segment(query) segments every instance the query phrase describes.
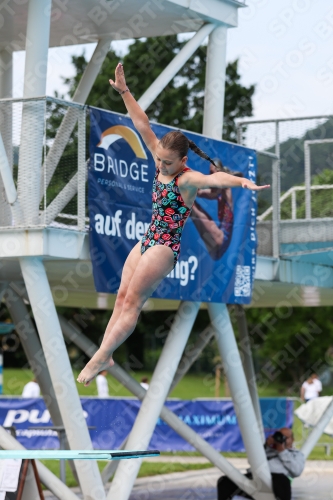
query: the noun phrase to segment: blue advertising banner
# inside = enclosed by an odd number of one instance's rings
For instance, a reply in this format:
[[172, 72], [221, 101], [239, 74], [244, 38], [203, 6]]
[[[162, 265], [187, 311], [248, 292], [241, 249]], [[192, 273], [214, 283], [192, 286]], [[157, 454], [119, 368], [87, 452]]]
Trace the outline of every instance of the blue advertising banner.
[[[244, 447], [232, 401], [210, 400], [179, 401], [171, 400], [166, 402], [167, 407], [217, 450], [222, 451], [244, 451]], [[88, 425], [97, 428], [90, 431], [94, 449], [118, 449], [131, 430], [141, 404], [137, 399], [89, 398], [81, 398], [84, 415]], [[7, 427], [16, 426], [17, 440], [28, 449], [54, 449], [59, 447], [59, 441], [56, 432], [48, 428], [53, 425], [42, 398], [31, 399], [13, 398], [0, 398], [0, 425]], [[266, 398], [260, 400], [266, 436], [271, 434], [281, 427], [291, 427], [293, 422], [293, 402], [284, 398]], [[194, 449], [162, 420], [159, 419], [149, 446], [152, 449], [158, 449], [162, 451], [188, 451]], [[33, 429], [38, 426], [45, 426], [45, 429]]]
[[[132, 248], [143, 236], [151, 220], [152, 210], [152, 184], [155, 173], [155, 163], [151, 155], [128, 117], [90, 107], [91, 128], [90, 139], [90, 166], [88, 180], [89, 190], [88, 194], [90, 225], [90, 248], [96, 291], [107, 293], [116, 293], [120, 283], [121, 272], [126, 258]], [[199, 190], [191, 215], [183, 232], [180, 258], [175, 268], [160, 285], [153, 296], [158, 298], [179, 299], [193, 301], [233, 303], [245, 304], [250, 303], [256, 262], [256, 219], [257, 205], [255, 192], [238, 188]], [[186, 131], [185, 134], [213, 159], [217, 158], [235, 175], [245, 177], [255, 181], [257, 164], [254, 151], [238, 145], [211, 139]], [[188, 166], [205, 174], [212, 173], [213, 166], [189, 150]], [[166, 126], [152, 123], [152, 129], [159, 138], [172, 129]]]

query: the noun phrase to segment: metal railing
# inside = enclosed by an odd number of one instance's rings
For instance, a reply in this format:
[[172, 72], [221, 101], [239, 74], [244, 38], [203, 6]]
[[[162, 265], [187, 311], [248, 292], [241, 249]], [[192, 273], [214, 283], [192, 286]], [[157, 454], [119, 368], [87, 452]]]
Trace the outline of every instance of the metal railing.
[[[307, 188], [306, 186], [294, 186], [284, 193], [280, 198], [280, 211], [281, 209], [281, 204], [290, 197], [291, 199], [291, 219], [296, 221], [297, 217], [297, 197], [296, 199], [297, 192], [305, 192]], [[333, 185], [312, 185], [314, 186], [309, 186], [308, 190], [324, 190], [333, 189]], [[267, 210], [257, 217], [257, 220], [260, 221], [265, 220], [273, 211], [273, 206], [271, 205]], [[306, 218], [311, 218], [311, 211], [307, 213]], [[306, 201], [305, 208], [309, 211], [308, 203]]]
[[[86, 174], [87, 168], [86, 159], [88, 155], [86, 149], [86, 106], [51, 97], [43, 97], [34, 98], [0, 99], [0, 128], [1, 140], [6, 158], [2, 158], [6, 163], [16, 189], [14, 199], [10, 200], [5, 194], [2, 180], [0, 177], [0, 229], [35, 227], [41, 228], [49, 226], [64, 227], [75, 230], [86, 230]], [[38, 157], [40, 163], [37, 181], [29, 183], [29, 171]], [[38, 207], [34, 220], [27, 222], [25, 215], [33, 210]], [[27, 113], [31, 114], [31, 130], [26, 132]], [[37, 137], [33, 128], [36, 122], [40, 123], [41, 131]], [[27, 135], [31, 135], [30, 145], [27, 139]]]
[[305, 189], [306, 195], [305, 199], [306, 217], [307, 219], [311, 219], [312, 215], [311, 198], [311, 190], [314, 186], [311, 186], [311, 166], [310, 145], [317, 145], [324, 144], [333, 143], [333, 138], [329, 139], [325, 139], [307, 140], [304, 143], [304, 149], [305, 171]]
[[[41, 97], [28, 99], [0, 99], [0, 128], [2, 148], [12, 180], [14, 194], [9, 204], [4, 193], [3, 181], [0, 177], [0, 229], [54, 226], [83, 231], [87, 228], [86, 180], [88, 152], [86, 148], [87, 119], [87, 106], [51, 97]], [[329, 182], [325, 182], [325, 176], [314, 183], [312, 173], [321, 172], [318, 158], [332, 168], [333, 162], [326, 151], [333, 141], [333, 116], [295, 118], [291, 120], [242, 121], [238, 123], [238, 139], [241, 144], [257, 151], [259, 182], [272, 184], [272, 189], [259, 192], [258, 197], [259, 204], [258, 217], [259, 250], [264, 237], [269, 240], [262, 254], [280, 257], [281, 223], [288, 221], [295, 223], [310, 221], [314, 219], [328, 220], [333, 219], [333, 210], [330, 196], [333, 185], [328, 175]], [[31, 167], [40, 182], [30, 188], [29, 172]], [[27, 222], [23, 216], [34, 210], [37, 214]], [[298, 182], [288, 186], [289, 178], [295, 178]], [[31, 122], [31, 130], [27, 130], [27, 115]], [[33, 127], [40, 127], [37, 136]], [[315, 146], [316, 156], [310, 153]], [[20, 202], [25, 210], [20, 211]], [[39, 170], [33, 167], [39, 163]], [[21, 126], [24, 117], [25, 127]], [[288, 230], [292, 232], [291, 225]]]
[[[321, 115], [319, 116], [265, 120], [248, 120], [238, 122], [237, 136], [239, 144], [257, 150], [258, 172], [258, 181], [262, 184], [272, 184], [272, 190], [258, 193], [258, 218], [257, 230], [259, 237], [259, 253], [273, 256], [278, 258], [281, 254], [280, 247], [281, 243], [297, 242], [297, 237], [293, 238], [293, 232], [298, 235], [305, 232], [307, 226], [320, 219], [321, 227], [327, 235], [327, 241], [331, 240], [332, 232], [327, 225], [333, 218], [332, 198], [333, 180], [332, 161], [333, 143], [333, 115]], [[311, 241], [315, 241], [315, 234], [311, 231]], [[315, 155], [309, 150], [316, 147]]]

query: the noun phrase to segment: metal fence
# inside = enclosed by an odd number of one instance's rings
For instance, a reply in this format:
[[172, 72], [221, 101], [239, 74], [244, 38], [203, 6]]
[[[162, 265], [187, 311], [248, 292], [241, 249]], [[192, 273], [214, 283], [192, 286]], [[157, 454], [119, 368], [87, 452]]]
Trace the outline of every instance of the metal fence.
[[[84, 230], [87, 221], [86, 216], [86, 175], [88, 154], [86, 150], [86, 107], [51, 97], [43, 97], [31, 99], [0, 99], [0, 132], [9, 167], [12, 173], [18, 196], [24, 192], [25, 207], [33, 206], [39, 202], [39, 214], [38, 221], [31, 227], [41, 227], [52, 226], [80, 230]], [[26, 141], [27, 131], [22, 129], [22, 114], [28, 109], [38, 126], [43, 128], [42, 141], [31, 141], [31, 145], [20, 147], [24, 136]], [[0, 229], [11, 227], [23, 227], [22, 223], [15, 221], [7, 201], [2, 181], [1, 186]], [[40, 159], [41, 165], [39, 186], [29, 186], [28, 177], [25, 181], [19, 171], [29, 168], [36, 156]]]
[[[258, 183], [272, 185], [272, 189], [258, 193], [258, 254], [280, 257], [280, 243], [304, 242], [304, 235], [315, 221], [321, 224], [321, 232], [326, 234], [321, 237], [321, 241], [333, 239], [332, 231], [329, 226], [333, 217], [332, 197], [333, 193], [333, 115], [308, 117], [288, 119], [238, 122], [238, 143], [257, 151], [258, 169]], [[313, 230], [310, 240], [315, 241]]]
[[[0, 99], [0, 146], [5, 154], [0, 154], [2, 162], [5, 157], [19, 197], [24, 198], [24, 208], [28, 214], [30, 207], [39, 207], [38, 217], [27, 225], [20, 220], [16, 220], [4, 194], [4, 185], [0, 177], [0, 229], [16, 227], [63, 227], [74, 230], [85, 230], [89, 221], [87, 217], [86, 179], [88, 151], [86, 146], [87, 126], [87, 106], [49, 97], [30, 99]], [[283, 120], [245, 121], [238, 123], [238, 142], [256, 150], [258, 161], [258, 182], [271, 184], [273, 188], [258, 193], [258, 254], [278, 257], [281, 253], [281, 242], [292, 242], [294, 233], [301, 234], [304, 230], [303, 222], [308, 223], [314, 220], [322, 225], [323, 240], [333, 240], [332, 225], [327, 224], [333, 217], [332, 195], [333, 191], [333, 115]], [[31, 120], [30, 131], [22, 130], [22, 115], [30, 112]], [[40, 164], [40, 169], [34, 169], [34, 176], [38, 170], [38, 182], [29, 182], [29, 169]], [[35, 128], [39, 129], [39, 140], [35, 140]], [[31, 132], [31, 144], [26, 142]]]
[[[238, 123], [238, 143], [263, 152], [275, 153], [279, 159], [278, 169], [279, 183], [279, 217], [283, 220], [308, 219], [332, 217], [333, 211], [331, 204], [333, 192], [333, 115], [298, 118], [289, 119], [254, 121], [243, 121]], [[259, 193], [259, 213], [258, 220], [272, 220], [273, 204], [266, 193]], [[260, 183], [272, 183], [272, 166], [264, 156], [258, 154], [258, 170]]]

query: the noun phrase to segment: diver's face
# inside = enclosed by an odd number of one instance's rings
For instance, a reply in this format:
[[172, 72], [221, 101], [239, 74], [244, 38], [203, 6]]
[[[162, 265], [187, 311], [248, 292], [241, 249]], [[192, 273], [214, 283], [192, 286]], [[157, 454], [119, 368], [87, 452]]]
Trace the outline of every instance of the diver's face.
[[163, 148], [162, 146], [158, 145], [156, 149], [155, 155], [156, 165], [162, 174], [163, 175], [168, 176], [176, 174], [184, 168], [187, 160], [187, 156], [182, 157], [181, 159], [178, 152], [173, 150]]

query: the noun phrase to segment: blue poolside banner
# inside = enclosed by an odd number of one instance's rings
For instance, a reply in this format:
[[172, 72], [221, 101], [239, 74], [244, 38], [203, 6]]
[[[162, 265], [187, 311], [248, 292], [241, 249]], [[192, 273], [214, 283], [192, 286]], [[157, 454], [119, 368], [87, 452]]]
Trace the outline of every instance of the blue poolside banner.
[[[232, 402], [223, 400], [197, 400], [191, 401], [171, 400], [166, 402], [167, 407], [217, 450], [222, 451], [244, 451], [244, 446], [238, 425]], [[94, 449], [118, 449], [131, 430], [141, 404], [137, 399], [131, 398], [126, 399], [110, 398], [81, 398], [82, 408], [88, 425], [97, 428], [90, 431]], [[15, 426], [18, 441], [28, 449], [59, 449], [59, 441], [56, 432], [49, 428], [53, 425], [42, 398], [31, 399], [17, 398], [0, 398], [0, 425], [7, 427]], [[284, 398], [265, 398], [260, 401], [266, 435], [272, 434], [281, 427], [291, 427], [293, 422], [293, 402]], [[188, 451], [194, 449], [162, 420], [159, 419], [148, 449], [158, 449], [162, 451]]]
[[[90, 107], [91, 120], [89, 185], [90, 248], [96, 291], [107, 293], [116, 293], [120, 284], [121, 272], [127, 255], [143, 236], [151, 220], [152, 208], [152, 184], [155, 173], [155, 161], [128, 117]], [[194, 301], [249, 304], [251, 299], [256, 260], [256, 224], [257, 202], [255, 193], [241, 188], [200, 190], [191, 214], [183, 231], [180, 259], [175, 268], [154, 293], [153, 297]], [[211, 139], [185, 131], [186, 136], [193, 141], [213, 159], [218, 158], [234, 175], [243, 176], [255, 181], [257, 166], [255, 152], [239, 145]], [[205, 174], [210, 174], [210, 164], [190, 151], [188, 166]], [[152, 128], [158, 139], [172, 129], [167, 126], [151, 123]], [[176, 216], [171, 207], [160, 223], [168, 225]]]

